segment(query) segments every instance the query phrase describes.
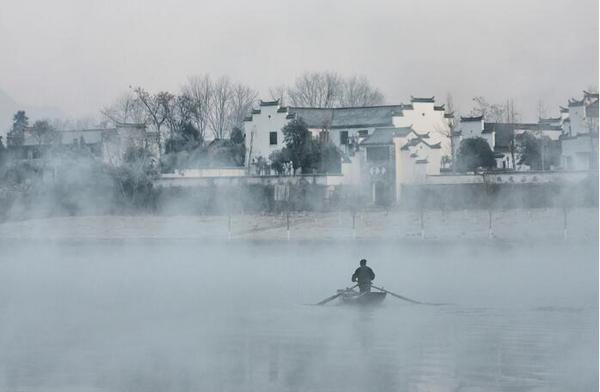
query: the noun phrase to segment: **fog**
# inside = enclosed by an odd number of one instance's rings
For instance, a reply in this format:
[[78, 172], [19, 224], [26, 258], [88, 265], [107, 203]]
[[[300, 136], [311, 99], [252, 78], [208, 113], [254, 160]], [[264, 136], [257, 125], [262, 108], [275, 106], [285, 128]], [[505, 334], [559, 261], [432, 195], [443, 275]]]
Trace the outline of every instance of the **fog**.
[[[505, 241], [379, 241], [375, 240], [317, 241], [208, 241], [185, 239], [121, 240], [74, 240], [4, 239], [0, 267], [0, 391], [84, 391], [311, 390], [315, 391], [466, 390], [593, 390], [597, 388], [598, 266], [596, 241], [510, 243]], [[325, 306], [309, 306], [340, 289], [351, 285], [350, 276], [362, 256], [376, 272], [376, 284], [417, 300], [453, 303], [446, 306], [417, 306], [388, 296], [381, 307], [371, 308], [339, 306], [335, 301]]]
[[[390, 103], [406, 102], [411, 96], [436, 96], [441, 103], [450, 92], [459, 110], [468, 114], [472, 97], [484, 95], [491, 102], [504, 102], [509, 98], [515, 99], [524, 121], [536, 121], [538, 100], [543, 100], [551, 116], [558, 116], [558, 105], [565, 105], [568, 98], [578, 96], [583, 89], [598, 85], [598, 1], [488, 0], [483, 7], [479, 1], [340, 1], [294, 1], [266, 0], [249, 2], [229, 1], [175, 1], [168, 4], [158, 1], [85, 1], [61, 0], [52, 2], [4, 0], [0, 12], [0, 88], [22, 106], [55, 106], [71, 117], [93, 116], [131, 86], [144, 86], [150, 90], [177, 90], [191, 74], [227, 75], [260, 91], [262, 98], [268, 99], [269, 88], [290, 83], [304, 71], [334, 70], [344, 75], [363, 74], [384, 93]], [[0, 126], [3, 133], [10, 125], [10, 111]]]
[[[0, 392], [93, 391], [139, 392], [194, 391], [589, 391], [598, 389], [598, 172], [537, 174], [520, 182], [484, 174], [481, 184], [403, 186], [399, 205], [374, 206], [370, 177], [361, 188], [328, 185], [266, 177], [259, 183], [209, 180], [207, 187], [172, 187], [159, 180], [160, 162], [145, 153], [117, 167], [107, 166], [75, 142], [72, 150], [57, 148], [39, 159], [7, 159], [0, 171]], [[0, 137], [9, 129], [15, 110], [26, 109], [31, 118], [98, 118], [99, 111], [136, 85], [150, 92], [179, 91], [189, 76], [208, 75], [215, 80], [223, 74], [258, 91], [259, 98], [270, 99], [269, 88], [292, 84], [302, 72], [333, 71], [342, 76], [362, 75], [392, 103], [407, 102], [411, 96], [434, 97], [458, 115], [469, 113], [476, 95], [492, 103], [515, 102], [521, 122], [538, 121], [538, 115], [558, 116], [558, 106], [598, 85], [598, 1], [584, 0], [395, 1], [174, 1], [58, 0], [51, 2], [3, 0], [0, 11]], [[314, 304], [353, 284], [350, 277], [363, 257], [375, 271], [375, 285], [426, 304], [414, 304], [389, 295], [379, 307], [344, 306], [338, 298], [321, 307]]]

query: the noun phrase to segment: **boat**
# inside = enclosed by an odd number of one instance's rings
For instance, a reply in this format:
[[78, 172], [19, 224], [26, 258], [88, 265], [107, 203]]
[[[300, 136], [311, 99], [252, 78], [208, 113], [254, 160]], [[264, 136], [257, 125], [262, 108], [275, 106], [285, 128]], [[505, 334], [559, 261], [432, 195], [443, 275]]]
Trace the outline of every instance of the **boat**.
[[341, 293], [340, 298], [343, 304], [368, 306], [381, 304], [381, 302], [385, 299], [387, 292], [370, 292], [360, 293], [354, 290], [347, 290], [338, 290], [338, 293]]

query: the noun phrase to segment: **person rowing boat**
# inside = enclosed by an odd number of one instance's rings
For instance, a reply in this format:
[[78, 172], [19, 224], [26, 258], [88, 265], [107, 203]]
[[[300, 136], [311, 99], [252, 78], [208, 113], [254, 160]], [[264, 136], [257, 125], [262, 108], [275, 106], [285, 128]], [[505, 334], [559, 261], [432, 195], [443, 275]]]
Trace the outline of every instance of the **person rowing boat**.
[[360, 293], [370, 292], [371, 288], [371, 282], [375, 279], [375, 275], [372, 269], [366, 265], [367, 261], [366, 259], [360, 259], [360, 267], [357, 268], [352, 276], [352, 282], [357, 282], [359, 287]]

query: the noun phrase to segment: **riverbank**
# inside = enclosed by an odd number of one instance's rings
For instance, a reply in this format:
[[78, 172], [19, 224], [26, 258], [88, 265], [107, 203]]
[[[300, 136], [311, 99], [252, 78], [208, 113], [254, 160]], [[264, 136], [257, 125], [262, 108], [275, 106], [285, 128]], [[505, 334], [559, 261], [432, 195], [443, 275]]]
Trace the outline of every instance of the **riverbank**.
[[242, 240], [295, 240], [410, 239], [441, 240], [504, 240], [517, 241], [540, 240], [573, 240], [598, 241], [598, 208], [582, 208], [567, 210], [548, 208], [492, 211], [491, 219], [487, 210], [425, 211], [422, 217], [419, 211], [363, 211], [353, 215], [348, 212], [319, 213], [309, 212], [279, 214], [216, 216], [94, 216], [60, 217], [0, 223], [0, 239], [64, 240], [71, 239], [154, 239]]

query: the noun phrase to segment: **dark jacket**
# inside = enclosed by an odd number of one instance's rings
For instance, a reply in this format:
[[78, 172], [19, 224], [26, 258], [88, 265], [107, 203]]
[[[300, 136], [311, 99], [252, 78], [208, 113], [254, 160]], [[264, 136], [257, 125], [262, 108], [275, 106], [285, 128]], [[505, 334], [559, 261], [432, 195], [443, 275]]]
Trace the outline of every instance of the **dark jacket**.
[[375, 275], [373, 271], [370, 267], [366, 266], [359, 266], [361, 267], [357, 268], [352, 276], [352, 282], [356, 282], [360, 285], [370, 284], [371, 281], [375, 279]]

